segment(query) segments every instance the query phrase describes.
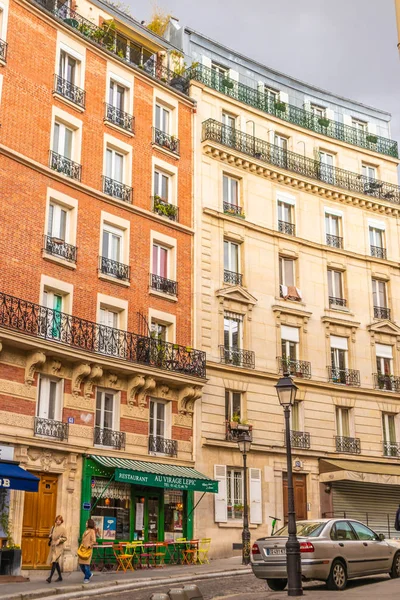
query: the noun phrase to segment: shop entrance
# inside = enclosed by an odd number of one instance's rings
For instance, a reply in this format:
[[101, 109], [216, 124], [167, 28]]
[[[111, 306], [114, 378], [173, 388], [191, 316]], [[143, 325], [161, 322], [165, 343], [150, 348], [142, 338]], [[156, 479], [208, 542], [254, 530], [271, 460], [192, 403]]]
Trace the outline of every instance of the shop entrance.
[[152, 542], [163, 541], [164, 534], [163, 513], [163, 496], [160, 491], [156, 490], [149, 492], [142, 492], [133, 494], [134, 525], [133, 530], [133, 540], [142, 540], [146, 542]]

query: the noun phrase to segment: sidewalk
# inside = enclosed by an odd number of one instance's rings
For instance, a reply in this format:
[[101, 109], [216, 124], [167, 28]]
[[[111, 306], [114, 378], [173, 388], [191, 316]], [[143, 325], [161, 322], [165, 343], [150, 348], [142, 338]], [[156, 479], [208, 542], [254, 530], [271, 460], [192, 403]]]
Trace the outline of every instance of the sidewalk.
[[115, 590], [115, 586], [118, 586], [118, 590], [143, 587], [156, 583], [161, 585], [192, 580], [196, 575], [196, 578], [209, 578], [216, 574], [223, 575], [234, 575], [249, 572], [251, 568], [241, 565], [241, 557], [212, 560], [209, 565], [185, 565], [167, 566], [163, 568], [151, 569], [140, 569], [133, 572], [95, 572], [90, 584], [83, 585], [83, 573], [77, 571], [63, 574], [63, 581], [56, 583], [54, 577], [54, 582], [49, 584], [45, 581], [50, 571], [30, 571], [29, 576], [31, 581], [22, 583], [6, 583], [1, 585], [0, 592], [0, 600], [29, 600], [54, 597], [60, 598], [79, 598], [87, 594], [93, 596], [96, 592], [105, 592], [105, 588], [110, 588], [110, 592]]

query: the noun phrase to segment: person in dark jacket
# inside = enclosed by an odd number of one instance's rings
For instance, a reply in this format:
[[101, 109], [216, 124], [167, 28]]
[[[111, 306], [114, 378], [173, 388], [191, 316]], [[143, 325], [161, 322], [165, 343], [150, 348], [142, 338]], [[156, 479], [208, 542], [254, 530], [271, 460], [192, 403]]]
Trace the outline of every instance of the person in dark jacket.
[[399, 503], [399, 507], [397, 510], [395, 520], [395, 524], [394, 526], [396, 531], [400, 531], [400, 505]]

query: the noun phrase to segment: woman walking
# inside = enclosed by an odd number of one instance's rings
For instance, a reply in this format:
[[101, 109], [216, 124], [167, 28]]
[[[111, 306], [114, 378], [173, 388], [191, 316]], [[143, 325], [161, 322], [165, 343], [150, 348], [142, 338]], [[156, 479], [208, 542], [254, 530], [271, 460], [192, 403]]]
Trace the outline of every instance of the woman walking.
[[[81, 543], [80, 547], [78, 551], [78, 559], [79, 565], [84, 575], [84, 583], [89, 583], [89, 582], [93, 575], [90, 570], [90, 564], [93, 550], [93, 546], [96, 542], [95, 523], [92, 519], [88, 519], [87, 523], [87, 527], [82, 537]], [[84, 557], [80, 554], [81, 548], [83, 551]], [[90, 550], [90, 553], [84, 550]]]
[[57, 569], [58, 577], [57, 581], [62, 581], [60, 564], [59, 564], [63, 554], [64, 544], [67, 538], [65, 526], [63, 524], [63, 517], [59, 515], [55, 518], [55, 523], [50, 532], [49, 537], [49, 542], [50, 550], [47, 563], [51, 564], [51, 571], [50, 576], [45, 580], [50, 584], [55, 571]]

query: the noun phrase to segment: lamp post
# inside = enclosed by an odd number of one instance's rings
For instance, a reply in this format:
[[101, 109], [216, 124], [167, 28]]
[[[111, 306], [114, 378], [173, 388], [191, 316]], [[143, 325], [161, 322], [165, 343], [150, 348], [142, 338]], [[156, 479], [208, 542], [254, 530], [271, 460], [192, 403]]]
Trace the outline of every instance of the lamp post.
[[288, 540], [286, 544], [286, 554], [288, 581], [288, 596], [298, 596], [303, 595], [301, 576], [301, 566], [300, 545], [296, 535], [296, 521], [294, 499], [291, 446], [290, 429], [290, 410], [294, 403], [297, 391], [297, 387], [288, 373], [284, 373], [283, 377], [279, 379], [276, 388], [279, 401], [284, 410], [285, 422], [285, 430], [287, 461], [288, 501]]
[[238, 436], [237, 440], [240, 452], [242, 453], [243, 459], [243, 501], [244, 505], [243, 516], [242, 545], [242, 564], [247, 566], [250, 562], [250, 536], [248, 516], [247, 482], [247, 454], [250, 450], [252, 441], [251, 436], [246, 430]]

